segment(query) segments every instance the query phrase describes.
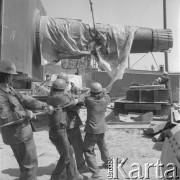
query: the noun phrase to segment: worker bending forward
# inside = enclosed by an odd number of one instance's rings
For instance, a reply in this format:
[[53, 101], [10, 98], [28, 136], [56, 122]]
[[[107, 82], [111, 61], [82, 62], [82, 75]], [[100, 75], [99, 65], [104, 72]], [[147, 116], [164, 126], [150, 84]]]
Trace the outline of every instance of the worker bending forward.
[[76, 167], [75, 160], [73, 155], [73, 151], [72, 147], [69, 142], [66, 130], [67, 124], [67, 108], [70, 108], [76, 105], [78, 101], [71, 98], [68, 94], [64, 92], [65, 89], [67, 84], [65, 83], [67, 82], [62, 79], [56, 79], [53, 83], [52, 85], [50, 94], [47, 100], [47, 104], [51, 105], [56, 109], [53, 113], [48, 115], [49, 117], [49, 128], [50, 126], [49, 135], [50, 141], [54, 144], [57, 150], [60, 155], [60, 159], [59, 159], [57, 164], [56, 167], [52, 173], [51, 178], [51, 180], [60, 180], [64, 170], [65, 171], [66, 171], [67, 180], [79, 180], [83, 179], [83, 176], [79, 174]]
[[100, 83], [95, 82], [91, 84], [90, 92], [90, 96], [85, 97], [85, 105], [87, 109], [87, 119], [84, 131], [86, 132], [84, 140], [84, 151], [87, 164], [92, 174], [91, 178], [94, 179], [98, 180], [102, 179], [102, 176], [100, 175], [100, 171], [96, 161], [94, 149], [95, 144], [97, 144], [101, 153], [101, 158], [103, 162], [104, 160], [104, 165], [107, 165], [107, 162], [109, 157], [109, 153], [105, 140], [105, 133], [107, 130], [107, 125], [105, 121], [105, 114], [107, 106], [110, 101], [109, 95], [107, 94], [105, 89], [102, 89], [102, 87]]
[[[79, 108], [84, 104], [79, 102], [77, 106], [72, 109], [68, 109], [67, 115], [68, 119], [67, 128], [68, 140], [69, 138], [70, 142], [72, 145], [75, 155], [77, 167], [79, 172], [81, 173], [88, 172], [89, 170], [89, 169], [86, 165], [86, 163], [83, 154], [83, 141], [80, 129], [80, 127], [82, 124], [82, 122], [78, 113], [79, 109]], [[68, 76], [66, 73], [62, 72], [58, 74], [57, 79], [62, 79], [66, 81], [67, 87], [68, 87], [69, 82], [68, 80]], [[75, 98], [76, 96], [79, 100], [80, 98], [76, 95], [72, 94], [69, 92], [68, 92], [67, 88], [65, 90], [69, 95], [71, 98]]]

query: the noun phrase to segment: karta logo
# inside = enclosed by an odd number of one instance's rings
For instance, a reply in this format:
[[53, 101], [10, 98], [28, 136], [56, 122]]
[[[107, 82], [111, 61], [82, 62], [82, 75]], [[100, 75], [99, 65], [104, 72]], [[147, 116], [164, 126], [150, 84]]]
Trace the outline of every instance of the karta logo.
[[[166, 165], [166, 169], [162, 175], [161, 167], [162, 169], [164, 166], [161, 162], [159, 158], [156, 163], [146, 163], [143, 165], [138, 164], [140, 163], [132, 163], [129, 171], [125, 171], [124, 166], [128, 159], [129, 158], [122, 158], [121, 161], [118, 157], [117, 159], [113, 158], [109, 158], [108, 163], [108, 179], [117, 179], [115, 180], [122, 179], [151, 179], [150, 174], [150, 168], [154, 168], [155, 172], [155, 175], [157, 179], [164, 179], [162, 178], [171, 179], [179, 179], [179, 178], [178, 174], [177, 176], [178, 170], [177, 166], [173, 163], [169, 163]], [[143, 167], [144, 165], [144, 168], [141, 168]], [[144, 172], [143, 170], [144, 169]]]

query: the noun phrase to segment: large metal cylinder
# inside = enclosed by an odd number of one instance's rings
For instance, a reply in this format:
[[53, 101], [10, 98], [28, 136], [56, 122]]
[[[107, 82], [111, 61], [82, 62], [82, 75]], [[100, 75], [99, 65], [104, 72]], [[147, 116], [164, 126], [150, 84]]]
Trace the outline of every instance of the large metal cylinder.
[[173, 46], [173, 44], [172, 31], [169, 29], [158, 29], [142, 28], [138, 28], [137, 33], [136, 31], [135, 35], [131, 50], [131, 53], [137, 53], [156, 52], [166, 52], [170, 51]]
[[95, 52], [89, 46], [94, 42], [99, 46], [101, 46], [101, 51], [109, 60], [116, 59], [118, 51], [126, 51], [125, 45], [129, 44], [130, 48], [130, 53], [136, 53], [159, 52], [167, 52], [171, 50], [173, 44], [172, 33], [171, 29], [154, 29], [131, 26], [115, 25], [103, 24], [97, 23], [95, 28], [88, 24], [84, 23], [80, 20], [71, 19], [63, 18], [54, 18], [46, 16], [42, 16], [40, 20], [40, 25], [37, 30], [39, 33], [39, 39], [35, 42], [40, 42], [41, 49], [41, 53], [43, 60], [50, 62], [54, 60], [69, 59], [81, 59], [82, 57], [89, 56]]
[[[40, 29], [40, 21], [42, 17], [46, 15], [45, 10], [40, 0], [32, 0], [34, 1], [26, 0], [2, 0], [0, 5], [1, 13], [0, 21], [1, 31], [0, 36], [1, 42], [0, 53], [1, 59], [5, 59], [13, 61], [17, 67], [17, 71], [27, 75], [28, 77], [36, 79], [43, 79], [43, 70], [41, 62], [41, 53], [40, 49], [41, 43], [41, 35], [39, 31]], [[131, 53], [157, 52], [162, 52], [169, 51], [172, 47], [172, 34], [171, 30], [158, 30], [147, 28], [138, 28], [135, 34], [134, 39], [131, 50]], [[104, 24], [102, 28], [101, 26], [102, 31], [108, 31], [108, 25]], [[74, 35], [78, 35], [77, 31]]]

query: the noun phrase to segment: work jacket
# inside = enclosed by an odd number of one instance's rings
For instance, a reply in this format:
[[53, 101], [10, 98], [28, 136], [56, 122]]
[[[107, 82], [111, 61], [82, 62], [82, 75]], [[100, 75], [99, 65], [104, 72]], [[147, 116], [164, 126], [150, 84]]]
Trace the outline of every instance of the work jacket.
[[98, 95], [94, 95], [96, 96], [91, 95], [87, 97], [85, 97], [85, 105], [87, 109], [87, 118], [85, 127], [84, 131], [88, 133], [95, 134], [99, 134], [104, 133], [107, 129], [107, 125], [105, 119], [105, 114], [107, 106], [110, 101], [109, 95], [103, 91]]
[[80, 117], [78, 113], [78, 112], [80, 108], [80, 107], [84, 105], [84, 100], [80, 97], [69, 93], [69, 95], [72, 99], [77, 98], [78, 100], [78, 104], [77, 104], [74, 106], [70, 106], [67, 110], [67, 129], [72, 129], [76, 127], [80, 127], [78, 126], [82, 125], [82, 122]]
[[33, 135], [31, 126], [29, 122], [29, 115], [26, 110], [25, 108], [38, 109], [42, 109], [46, 104], [46, 103], [39, 101], [32, 97], [27, 95], [23, 95], [18, 92], [11, 87], [9, 87], [3, 84], [0, 84], [0, 97], [1, 111], [0, 118], [3, 117], [7, 117], [7, 118], [10, 122], [14, 121], [15, 122], [19, 120], [20, 119], [24, 119], [24, 121], [19, 122], [21, 123], [9, 125], [1, 128], [1, 132], [3, 141], [5, 144], [10, 145], [17, 144], [26, 141], [31, 138], [32, 138], [32, 134]]
[[167, 89], [171, 89], [170, 80], [171, 79], [167, 76], [162, 76], [161, 75], [159, 84], [164, 84]]
[[76, 106], [76, 104], [73, 98], [67, 93], [61, 92], [62, 93], [55, 92], [51, 92], [47, 99], [47, 104], [53, 106], [55, 109], [53, 113], [48, 115], [48, 119], [49, 119], [48, 123], [50, 128], [50, 136], [54, 137], [58, 136], [58, 131], [61, 127], [66, 128], [67, 126], [67, 120], [68, 122], [67, 113], [67, 109], [72, 107]]
[[164, 84], [167, 89], [168, 89], [168, 94], [169, 92], [168, 96], [168, 99], [171, 104], [173, 104], [172, 93], [170, 81], [170, 78], [167, 76], [162, 76], [161, 75], [159, 84]]

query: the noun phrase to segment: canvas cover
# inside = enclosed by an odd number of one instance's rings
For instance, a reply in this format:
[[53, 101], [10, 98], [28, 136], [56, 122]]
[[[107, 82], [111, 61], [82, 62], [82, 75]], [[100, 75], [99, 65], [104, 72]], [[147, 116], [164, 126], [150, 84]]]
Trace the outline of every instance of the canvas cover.
[[77, 20], [61, 18], [53, 18], [46, 16], [42, 16], [40, 24], [40, 39], [41, 59], [42, 65], [45, 64], [55, 62], [66, 59], [83, 59], [83, 57], [86, 57], [95, 59], [99, 66], [101, 68], [106, 71], [112, 79], [109, 88], [116, 79], [122, 79], [124, 71], [126, 67], [128, 58], [136, 30], [138, 29], [137, 27], [129, 26], [114, 25], [104, 24], [96, 24], [95, 28], [89, 24], [84, 24], [81, 20]]

